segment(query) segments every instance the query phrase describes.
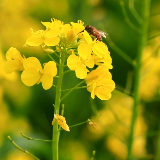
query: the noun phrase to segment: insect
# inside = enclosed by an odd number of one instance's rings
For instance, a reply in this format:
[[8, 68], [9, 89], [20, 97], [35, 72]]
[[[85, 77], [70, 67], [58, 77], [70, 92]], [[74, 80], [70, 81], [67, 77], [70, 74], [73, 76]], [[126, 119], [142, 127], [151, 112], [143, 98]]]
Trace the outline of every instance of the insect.
[[88, 25], [87, 26], [86, 24], [85, 29], [88, 33], [94, 37], [99, 41], [102, 41], [102, 37], [106, 38], [106, 33], [102, 31], [97, 30], [95, 27]]

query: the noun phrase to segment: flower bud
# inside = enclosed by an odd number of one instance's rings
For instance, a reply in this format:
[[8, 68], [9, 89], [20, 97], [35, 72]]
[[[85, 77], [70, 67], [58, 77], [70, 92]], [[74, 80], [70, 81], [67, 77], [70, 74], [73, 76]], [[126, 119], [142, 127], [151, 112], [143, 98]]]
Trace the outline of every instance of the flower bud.
[[46, 53], [49, 54], [51, 54], [55, 52], [52, 50], [53, 49], [48, 48], [44, 49], [45, 54]]
[[70, 30], [67, 35], [66, 39], [68, 43], [72, 43], [76, 38], [77, 40], [77, 36], [74, 30]]

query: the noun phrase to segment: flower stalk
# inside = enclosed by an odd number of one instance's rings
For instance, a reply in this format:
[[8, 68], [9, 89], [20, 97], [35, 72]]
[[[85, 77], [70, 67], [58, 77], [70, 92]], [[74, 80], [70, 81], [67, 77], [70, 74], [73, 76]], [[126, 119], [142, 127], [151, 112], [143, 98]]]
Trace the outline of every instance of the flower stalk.
[[[64, 48], [62, 52], [60, 52], [59, 67], [59, 76], [56, 89], [56, 95], [54, 109], [54, 113], [59, 114], [60, 99], [61, 97], [61, 90], [63, 75], [63, 71], [65, 59], [65, 56], [66, 52]], [[58, 124], [56, 120], [53, 126], [53, 129], [52, 142], [53, 140], [52, 144], [52, 148], [53, 160], [58, 160], [58, 149], [59, 137], [59, 133]]]
[[140, 75], [142, 60], [142, 56], [143, 50], [145, 46], [147, 38], [148, 26], [148, 21], [150, 10], [150, 0], [144, 0], [146, 1], [142, 1], [142, 9], [141, 7], [142, 13], [143, 23], [141, 25], [141, 33], [139, 41], [139, 47], [138, 49], [136, 63], [137, 61], [135, 68], [135, 72], [134, 87], [133, 91], [134, 95], [134, 101], [132, 114], [131, 123], [131, 128], [129, 137], [128, 150], [127, 160], [131, 160], [132, 156], [132, 149], [134, 137], [134, 132], [136, 121], [138, 110], [138, 106], [140, 103], [140, 97], [139, 93], [140, 83]]

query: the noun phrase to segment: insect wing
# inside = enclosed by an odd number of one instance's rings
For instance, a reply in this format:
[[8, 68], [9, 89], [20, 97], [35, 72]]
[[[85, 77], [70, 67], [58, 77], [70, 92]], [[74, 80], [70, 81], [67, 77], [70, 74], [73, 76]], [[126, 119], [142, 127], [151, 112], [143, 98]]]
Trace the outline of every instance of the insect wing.
[[102, 37], [106, 38], [107, 33], [103, 32], [104, 31], [99, 31], [99, 33], [100, 33]]

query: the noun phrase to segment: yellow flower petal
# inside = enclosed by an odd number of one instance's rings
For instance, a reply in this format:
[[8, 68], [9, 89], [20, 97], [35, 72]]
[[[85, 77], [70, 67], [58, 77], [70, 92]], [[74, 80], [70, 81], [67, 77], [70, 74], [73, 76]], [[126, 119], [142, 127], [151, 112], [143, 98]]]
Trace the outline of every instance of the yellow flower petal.
[[17, 71], [17, 69], [19, 65], [20, 64], [16, 61], [7, 61], [4, 67], [4, 71], [8, 74], [9, 74], [15, 71], [16, 69]]
[[6, 56], [7, 61], [4, 67], [4, 71], [8, 74], [11, 73], [16, 70], [19, 71], [23, 71], [24, 69], [23, 65], [24, 57], [23, 59], [19, 51], [15, 48], [12, 47], [7, 51]]
[[54, 118], [52, 122], [52, 124], [53, 126], [56, 119], [57, 121], [57, 122], [64, 130], [69, 131], [70, 131], [68, 125], [66, 123], [65, 117], [61, 116], [57, 114], [54, 114]]
[[90, 68], [93, 68], [94, 66], [94, 61], [92, 56], [88, 57], [85, 61], [85, 65]]
[[79, 21], [81, 23], [78, 23], [70, 22], [73, 27], [75, 30], [76, 34], [77, 34], [84, 30], [86, 28], [82, 25], [84, 24]]
[[68, 66], [70, 70], [75, 70], [77, 66], [80, 62], [80, 58], [74, 54], [73, 54], [69, 56], [67, 60], [67, 66]]
[[44, 69], [44, 74], [42, 76], [41, 80], [40, 80], [42, 83], [43, 88], [46, 90], [51, 88], [53, 84], [53, 77], [56, 76], [57, 72], [56, 63], [53, 61], [49, 61], [49, 62], [45, 64]]
[[25, 69], [22, 73], [21, 75], [21, 79], [24, 84], [28, 86], [32, 86], [37, 83], [40, 79], [42, 75], [42, 68], [40, 63], [38, 59], [34, 57], [30, 57], [28, 58], [25, 60], [24, 60], [23, 64]]
[[53, 77], [52, 77], [48, 75], [43, 75], [40, 81], [42, 82], [42, 87], [46, 90], [50, 89], [52, 87], [53, 83]]
[[54, 27], [61, 27], [63, 24], [64, 23], [59, 20], [55, 19], [51, 19], [52, 22], [41, 22], [42, 24], [48, 28], [52, 29]]
[[21, 75], [21, 79], [23, 83], [27, 86], [32, 86], [37, 83], [40, 79], [42, 75], [40, 72], [32, 69], [27, 69], [23, 71]]
[[92, 44], [93, 42], [91, 37], [87, 31], [85, 29], [82, 34], [83, 34], [84, 38], [88, 44]]
[[96, 65], [103, 65], [109, 68], [110, 69], [114, 68], [113, 67], [112, 64], [112, 59], [110, 55], [111, 54], [105, 53], [102, 58], [97, 57], [99, 56], [94, 56], [94, 61]]
[[53, 27], [52, 29], [45, 33], [45, 37], [51, 38], [56, 37], [61, 34], [61, 30], [57, 27]]
[[85, 65], [81, 63], [76, 67], [75, 71], [76, 73], [76, 77], [80, 79], [85, 79], [87, 76], [87, 72], [89, 72]]
[[95, 96], [96, 95], [99, 99], [103, 100], [107, 100], [111, 98], [111, 93], [115, 88], [115, 84], [113, 80], [112, 79], [111, 73], [109, 72], [107, 67], [103, 66], [99, 66], [99, 67], [88, 74], [86, 78], [87, 88], [87, 89], [91, 94], [91, 96], [94, 100]]
[[106, 50], [105, 46], [107, 46], [102, 42], [96, 41], [98, 42], [94, 44], [93, 48], [93, 52], [100, 58], [102, 58], [102, 57]]
[[32, 36], [27, 39], [26, 44], [28, 44], [30, 46], [38, 46], [42, 44], [44, 40], [43, 36], [44, 32], [43, 30], [38, 30], [40, 31], [36, 31], [36, 32], [32, 34]]
[[78, 47], [78, 54], [81, 56], [79, 57], [86, 58], [90, 56], [92, 51], [90, 45], [86, 43], [81, 43]]
[[23, 59], [19, 51], [15, 48], [11, 47], [6, 53], [6, 58], [9, 62], [11, 60], [15, 60], [19, 61], [23, 60]]
[[25, 69], [29, 69], [38, 70], [42, 70], [42, 68], [41, 64], [37, 58], [35, 57], [30, 57], [26, 59], [25, 59], [23, 63]]
[[56, 76], [57, 72], [57, 70], [56, 63], [54, 61], [51, 61], [47, 62], [44, 66], [44, 74], [46, 74], [52, 77]]
[[99, 92], [95, 95], [100, 99], [103, 100], [109, 100], [111, 97], [111, 93], [105, 94], [107, 93], [103, 93]]
[[44, 41], [44, 43], [48, 46], [53, 46], [57, 45], [60, 41], [60, 38], [59, 37], [55, 37], [51, 38], [46, 37]]
[[85, 80], [86, 80], [87, 85], [90, 85], [96, 81], [100, 79], [101, 79], [102, 76], [107, 75], [109, 79], [110, 78], [111, 80], [111, 76], [112, 78], [110, 71], [109, 73], [109, 69], [105, 66], [100, 66], [88, 74]]

